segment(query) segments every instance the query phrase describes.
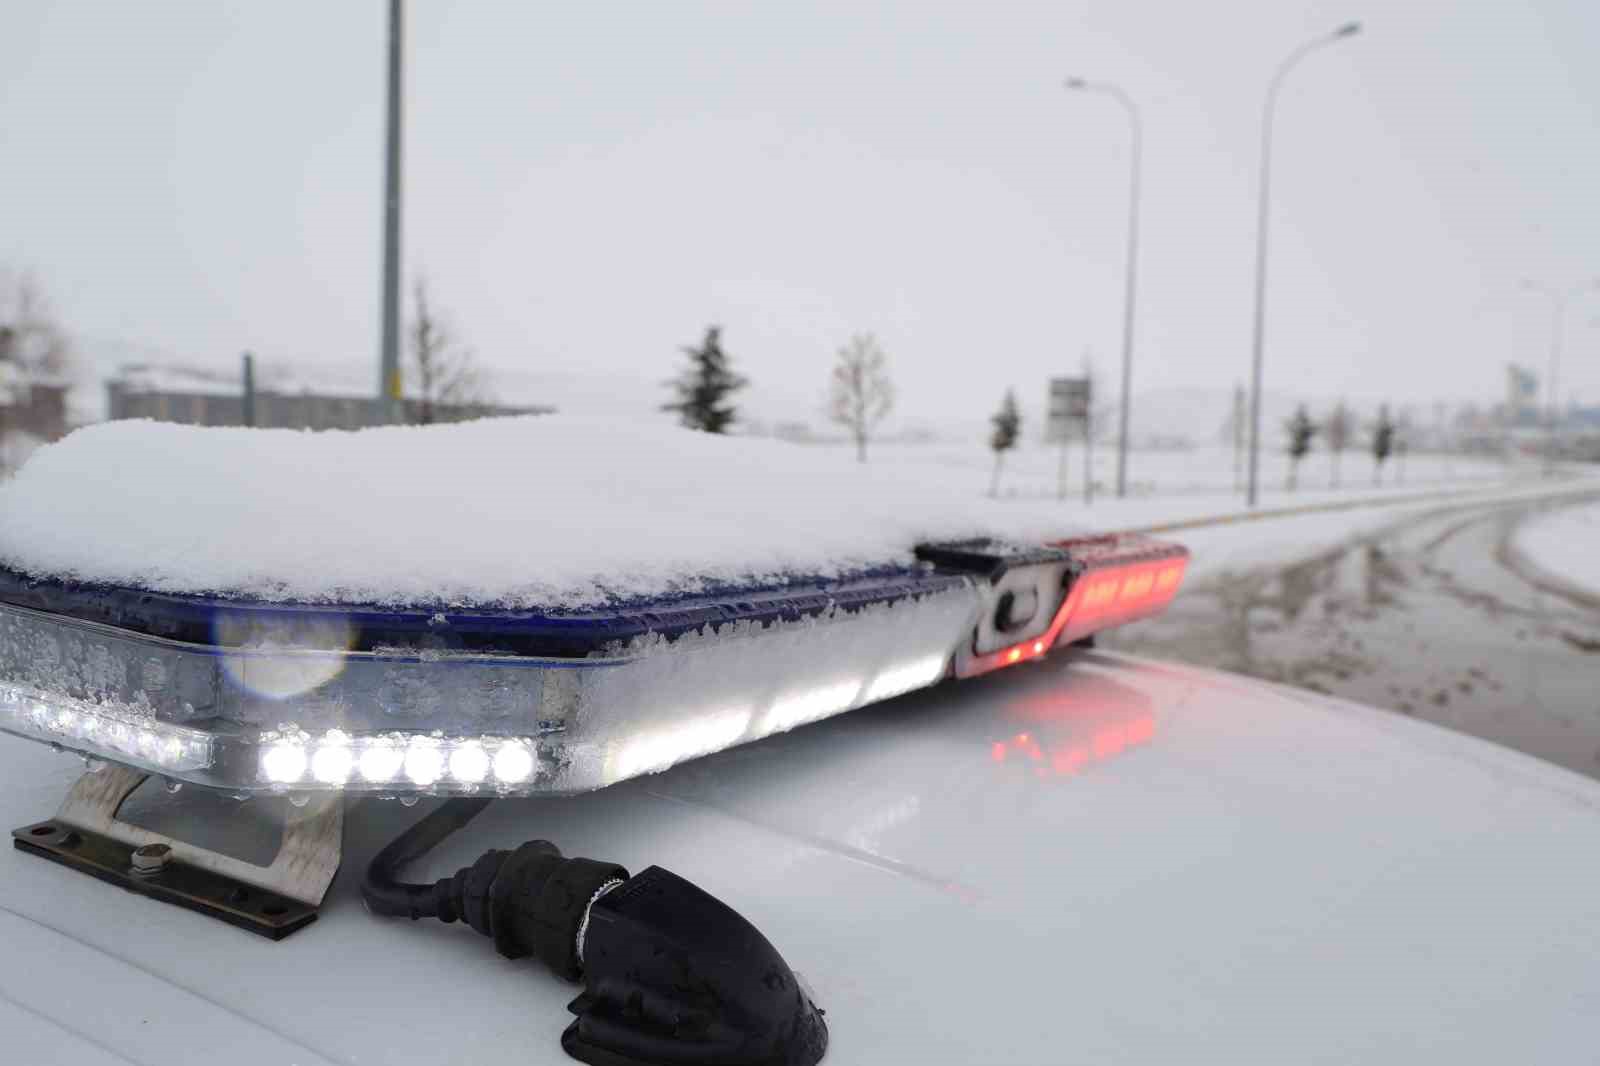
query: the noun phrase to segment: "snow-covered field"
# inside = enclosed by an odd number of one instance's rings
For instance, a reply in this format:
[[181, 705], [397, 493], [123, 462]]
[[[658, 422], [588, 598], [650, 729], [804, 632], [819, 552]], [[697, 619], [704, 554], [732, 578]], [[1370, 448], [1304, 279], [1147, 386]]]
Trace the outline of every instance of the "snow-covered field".
[[[1340, 463], [1338, 484], [1334, 486], [1331, 456], [1316, 451], [1300, 464], [1297, 491], [1287, 491], [1288, 458], [1279, 450], [1266, 449], [1261, 456], [1260, 487], [1264, 506], [1283, 506], [1333, 491], [1347, 495], [1488, 483], [1535, 469], [1519, 467], [1510, 471], [1504, 461], [1451, 455], [1417, 454], [1391, 458], [1384, 466], [1381, 482], [1375, 479], [1372, 458], [1362, 450], [1346, 450]], [[1224, 499], [1242, 499], [1243, 473], [1236, 474], [1232, 449], [1217, 445], [1202, 445], [1186, 451], [1132, 451], [1129, 460], [1128, 492], [1131, 498], [1202, 496]], [[909, 468], [937, 467], [952, 487], [985, 494], [989, 491], [995, 456], [980, 440], [969, 444], [875, 444], [868, 453], [870, 463]], [[1060, 492], [1061, 450], [1032, 440], [1005, 454], [999, 481], [999, 497], [1011, 500], [1056, 500]], [[1110, 505], [1115, 486], [1116, 448], [1097, 443], [1092, 455], [1095, 489], [1092, 506], [1097, 510]], [[1073, 442], [1066, 454], [1066, 503], [1076, 508], [1083, 505], [1085, 458], [1082, 442]], [[848, 446], [815, 445], [819, 448], [849, 452]]]
[[1559, 510], [1525, 524], [1516, 537], [1516, 547], [1538, 567], [1554, 577], [1600, 595], [1600, 504]]

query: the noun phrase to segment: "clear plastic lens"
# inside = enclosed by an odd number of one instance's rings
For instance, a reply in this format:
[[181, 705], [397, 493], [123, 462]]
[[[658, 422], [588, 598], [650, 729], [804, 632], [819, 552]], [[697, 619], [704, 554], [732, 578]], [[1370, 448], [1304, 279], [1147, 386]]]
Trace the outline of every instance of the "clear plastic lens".
[[481, 783], [488, 774], [490, 763], [489, 757], [481, 744], [474, 741], [468, 741], [457, 746], [449, 757], [449, 774], [455, 781], [469, 785]]
[[507, 785], [516, 785], [527, 781], [532, 775], [535, 764], [534, 755], [527, 745], [518, 741], [507, 741], [498, 746], [493, 759], [493, 773], [497, 782]]
[[[505, 793], [585, 791], [808, 722], [936, 680], [982, 604], [974, 586], [961, 585], [913, 598], [851, 610], [836, 609], [799, 622], [731, 622], [673, 637], [644, 636], [600, 658], [556, 659], [475, 653], [426, 655], [402, 649], [342, 651], [342, 639], [320, 650], [254, 637], [223, 655], [210, 645], [188, 644], [0, 603], [0, 729], [172, 778], [230, 791], [344, 789], [400, 795], [490, 789]], [[315, 675], [290, 668], [336, 660], [339, 669]], [[36, 650], [75, 648], [69, 662]]]

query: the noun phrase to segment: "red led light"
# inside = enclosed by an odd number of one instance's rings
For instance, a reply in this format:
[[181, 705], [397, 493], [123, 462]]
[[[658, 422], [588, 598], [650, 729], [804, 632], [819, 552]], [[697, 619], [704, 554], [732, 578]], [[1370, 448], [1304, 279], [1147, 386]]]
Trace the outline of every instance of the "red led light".
[[1144, 598], [1150, 591], [1154, 583], [1155, 577], [1153, 572], [1147, 570], [1143, 572], [1131, 574], [1124, 580], [1119, 596], [1119, 601], [1130, 601]]
[[[1162, 558], [1151, 559], [1147, 554], [1135, 562], [1122, 562], [1104, 558], [1104, 544], [1124, 539], [1114, 536], [1059, 542], [1060, 546], [1071, 548], [1086, 543], [1101, 553], [1099, 559], [1073, 580], [1047, 631], [1029, 642], [992, 652], [976, 660], [970, 673], [981, 673], [1045, 655], [1051, 648], [1075, 642], [1097, 631], [1158, 613], [1172, 600], [1186, 570], [1187, 556], [1175, 558], [1169, 552]], [[1134, 537], [1134, 548], [1140, 543], [1140, 538]]]

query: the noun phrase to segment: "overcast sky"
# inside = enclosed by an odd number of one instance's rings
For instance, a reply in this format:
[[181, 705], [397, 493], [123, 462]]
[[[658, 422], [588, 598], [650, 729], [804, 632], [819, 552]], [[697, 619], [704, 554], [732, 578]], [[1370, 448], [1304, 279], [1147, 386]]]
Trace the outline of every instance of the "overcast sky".
[[[1498, 399], [1508, 359], [1544, 367], [1549, 303], [1516, 290], [1524, 276], [1567, 287], [1600, 275], [1600, 10], [1595, 0], [1099, 2], [570, 4], [412, 0], [408, 46], [405, 269], [424, 272], [484, 361], [538, 371], [612, 374], [652, 383], [675, 370], [677, 348], [717, 321], [764, 414], [815, 415], [832, 351], [855, 330], [877, 332], [897, 369], [904, 415], [985, 414], [1008, 384], [1032, 396], [1089, 350], [1108, 371], [1120, 352], [1128, 145], [1127, 121], [1109, 98], [1065, 92], [1066, 74], [1115, 81], [1140, 103], [1145, 123], [1144, 230], [1135, 388], [1228, 385], [1248, 374], [1258, 134], [1263, 90], [1275, 65], [1301, 41], [1359, 17], [1366, 33], [1311, 56], [1286, 82], [1278, 118], [1267, 388], [1327, 396]], [[33, 269], [79, 337], [147, 345], [191, 361], [230, 362], [246, 347], [271, 358], [377, 360], [385, 3], [51, 3], [5, 0], [0, 5], [0, 265]], [[1563, 393], [1600, 403], [1600, 292], [1569, 314]]]

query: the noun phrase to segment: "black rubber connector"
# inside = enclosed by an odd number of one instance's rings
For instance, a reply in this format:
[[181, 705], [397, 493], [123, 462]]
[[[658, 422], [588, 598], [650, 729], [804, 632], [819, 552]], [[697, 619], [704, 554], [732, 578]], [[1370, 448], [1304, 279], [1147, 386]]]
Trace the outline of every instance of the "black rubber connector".
[[583, 972], [577, 953], [577, 933], [591, 900], [605, 883], [629, 879], [629, 871], [617, 864], [582, 858], [567, 858], [549, 841], [529, 841], [513, 851], [489, 850], [473, 864], [440, 883], [447, 886], [438, 917], [445, 921], [461, 920], [494, 942], [497, 951], [508, 959], [536, 956], [564, 979], [577, 981]]
[[[492, 850], [453, 875], [428, 885], [399, 881], [397, 872], [472, 819], [489, 800], [475, 797], [448, 801], [407, 830], [373, 858], [362, 886], [364, 900], [374, 913], [410, 918], [435, 917], [446, 922], [462, 921], [491, 940], [506, 958], [538, 957], [558, 975], [587, 987], [567, 1008], [576, 1018], [562, 1036], [562, 1047], [573, 1057], [594, 1066], [814, 1066], [827, 1050], [828, 1034], [823, 1013], [773, 946], [744, 917], [691, 883], [656, 866], [634, 877], [618, 864], [563, 856], [553, 843], [536, 839], [513, 850]], [[581, 963], [577, 934], [588, 920]]]

